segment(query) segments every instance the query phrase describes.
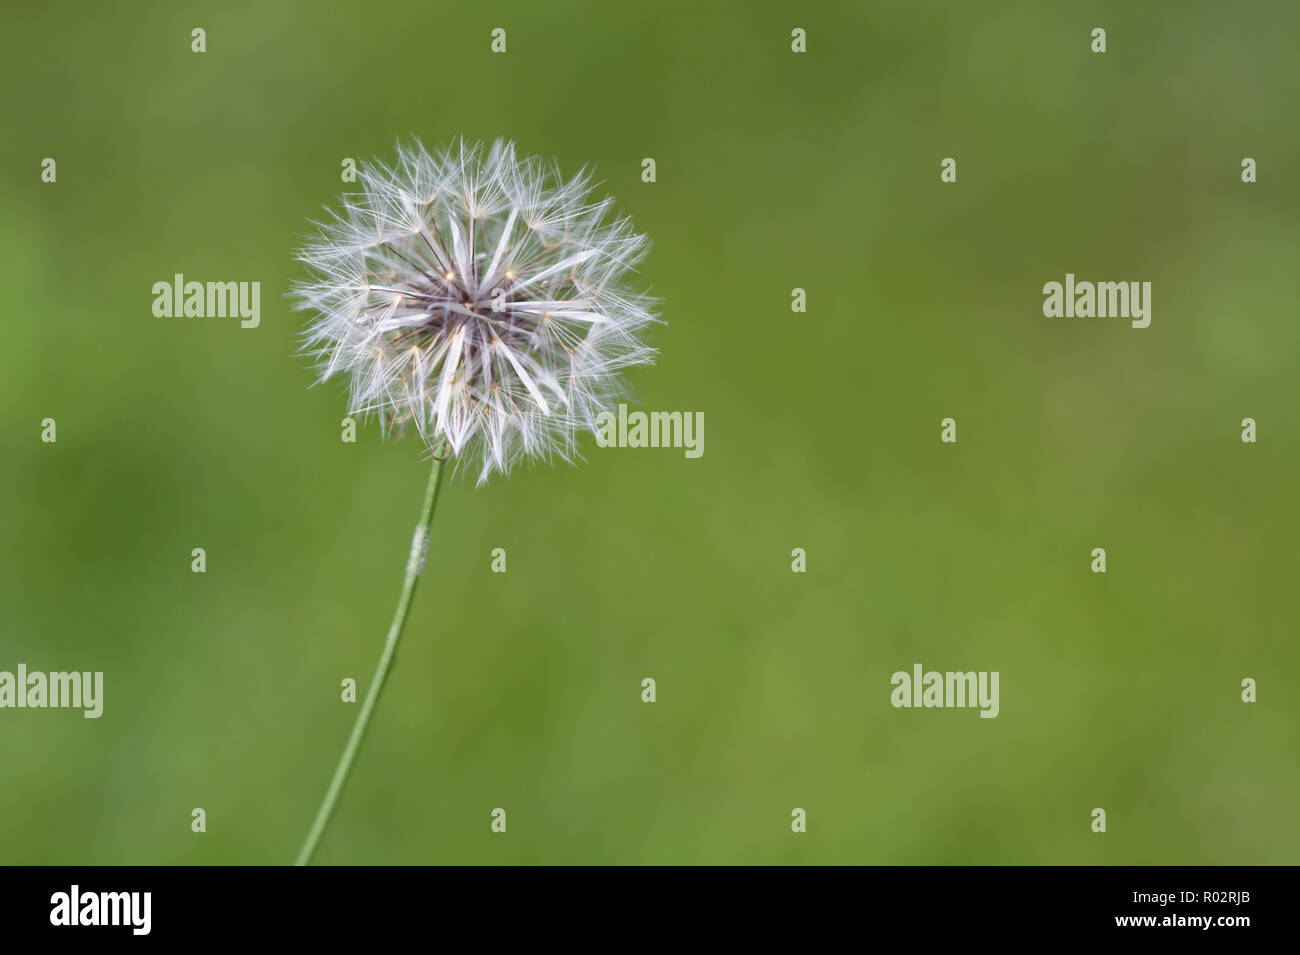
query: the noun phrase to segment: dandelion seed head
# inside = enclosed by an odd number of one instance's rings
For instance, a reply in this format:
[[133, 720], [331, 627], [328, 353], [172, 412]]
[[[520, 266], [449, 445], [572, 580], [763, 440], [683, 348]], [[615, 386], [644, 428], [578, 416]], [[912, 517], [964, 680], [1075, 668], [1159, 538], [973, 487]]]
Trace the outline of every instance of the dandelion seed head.
[[349, 196], [299, 255], [310, 276], [294, 288], [298, 308], [314, 313], [303, 337], [303, 351], [315, 360], [320, 379], [347, 378], [350, 415], [379, 417], [388, 433], [413, 427], [430, 450], [446, 449], [461, 466], [477, 468], [479, 484], [527, 457], [574, 459], [580, 433], [596, 430], [596, 417], [620, 396], [624, 369], [654, 359], [642, 336], [655, 317], [656, 301], [634, 285], [635, 270], [648, 249], [648, 240], [614, 212], [612, 199], [593, 199], [593, 182], [585, 171], [565, 180], [554, 163], [517, 155], [513, 144], [500, 139], [489, 147], [461, 141], [433, 154], [417, 143], [399, 148], [396, 164], [371, 163], [359, 169], [360, 192]]

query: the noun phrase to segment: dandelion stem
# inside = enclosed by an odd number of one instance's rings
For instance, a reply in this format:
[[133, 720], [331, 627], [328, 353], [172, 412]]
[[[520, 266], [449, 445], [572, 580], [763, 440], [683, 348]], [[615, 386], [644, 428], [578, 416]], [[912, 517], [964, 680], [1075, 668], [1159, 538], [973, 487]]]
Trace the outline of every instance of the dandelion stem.
[[432, 520], [440, 489], [444, 460], [441, 454], [435, 453], [419, 521], [413, 539], [401, 593], [393, 620], [388, 632], [378, 664], [329, 787], [295, 863], [300, 866], [309, 863], [329, 823], [339, 797], [347, 781], [354, 761], [372, 717], [394, 659], [396, 648], [404, 627], [415, 588], [424, 564]]

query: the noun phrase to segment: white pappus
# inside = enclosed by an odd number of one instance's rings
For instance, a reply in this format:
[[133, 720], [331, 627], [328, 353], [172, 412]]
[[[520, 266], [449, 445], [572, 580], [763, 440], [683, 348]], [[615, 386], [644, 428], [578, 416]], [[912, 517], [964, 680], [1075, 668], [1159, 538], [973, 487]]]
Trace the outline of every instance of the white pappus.
[[400, 149], [393, 167], [375, 161], [359, 170], [361, 193], [350, 195], [299, 254], [310, 276], [293, 287], [298, 307], [315, 314], [304, 335], [304, 352], [314, 357], [322, 382], [342, 372], [350, 383], [349, 415], [380, 415], [386, 432], [413, 424], [429, 449], [478, 470], [478, 484], [527, 456], [575, 458], [579, 433], [596, 428], [596, 416], [620, 397], [622, 370], [654, 359], [641, 334], [656, 318], [657, 301], [630, 282], [649, 245], [626, 217], [614, 216], [612, 199], [592, 199], [593, 181], [585, 171], [565, 181], [554, 163], [517, 155], [513, 144], [500, 139], [488, 147], [462, 141], [433, 154], [418, 143]]

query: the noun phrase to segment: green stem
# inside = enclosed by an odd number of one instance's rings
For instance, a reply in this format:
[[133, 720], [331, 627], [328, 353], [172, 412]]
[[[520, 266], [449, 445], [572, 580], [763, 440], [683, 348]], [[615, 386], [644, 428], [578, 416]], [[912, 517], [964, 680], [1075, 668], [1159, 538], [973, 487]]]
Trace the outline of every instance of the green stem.
[[394, 659], [396, 648], [406, 620], [417, 581], [422, 570], [428, 545], [431, 522], [439, 493], [443, 469], [443, 459], [435, 455], [428, 482], [420, 518], [413, 540], [402, 589], [393, 621], [388, 632], [378, 665], [324, 799], [294, 865], [305, 865], [309, 863], [329, 823], [338, 799], [348, 779], [354, 760], [367, 730]]

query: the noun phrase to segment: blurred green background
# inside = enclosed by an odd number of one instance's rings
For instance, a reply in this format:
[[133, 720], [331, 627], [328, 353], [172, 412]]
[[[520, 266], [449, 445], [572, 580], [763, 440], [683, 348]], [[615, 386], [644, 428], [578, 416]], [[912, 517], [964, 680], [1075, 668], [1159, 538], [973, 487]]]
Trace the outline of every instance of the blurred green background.
[[[480, 490], [462, 476], [444, 490], [427, 567], [386, 693], [318, 863], [1300, 863], [1297, 434], [1297, 13], [1294, 3], [653, 3], [15, 4], [2, 15], [4, 217], [0, 218], [1, 668], [104, 670], [106, 712], [0, 710], [0, 863], [288, 863], [305, 835], [357, 710], [339, 700], [341, 679], [368, 683], [397, 594], [426, 475], [415, 441], [383, 442], [375, 425], [342, 444], [343, 396], [293, 356], [302, 319], [285, 300], [306, 221], [337, 200], [343, 158], [391, 157], [397, 140], [508, 137], [572, 172], [587, 163], [654, 242], [643, 277], [665, 301], [659, 364], [633, 373], [634, 408], [705, 412], [705, 454], [595, 447], [582, 465], [525, 468]], [[914, 665], [1001, 672], [1001, 714], [891, 708], [889, 674]], [[1082, 279], [1152, 281], [1153, 324], [1043, 318], [1041, 286], [1069, 272]], [[178, 272], [198, 281], [261, 281], [262, 323], [153, 317], [151, 285]], [[958, 444], [939, 443], [940, 419], [957, 419]], [[808, 289], [808, 313], [790, 313], [791, 288]], [[958, 159], [958, 183], [939, 182], [942, 158]], [[207, 574], [190, 573], [191, 548], [207, 549]], [[488, 52], [493, 27], [507, 29], [507, 53]], [[790, 52], [791, 28], [807, 29], [808, 53]], [[1239, 181], [1244, 156], [1258, 160], [1258, 183]], [[1242, 678], [1258, 680], [1258, 703], [1240, 702]], [[1108, 833], [1090, 832], [1092, 808], [1108, 810]], [[40, 182], [41, 158], [57, 159], [57, 183]], [[1258, 444], [1240, 442], [1245, 416], [1258, 420]], [[507, 549], [508, 573], [489, 572], [494, 547]], [[507, 834], [490, 833], [493, 808], [508, 810]], [[1096, 26], [1109, 31], [1105, 55], [1088, 51]], [[1107, 548], [1108, 573], [1088, 571], [1096, 546]], [[792, 548], [807, 549], [808, 573], [791, 573]], [[808, 811], [808, 832], [791, 834], [792, 808]], [[44, 417], [57, 419], [57, 444], [40, 443]], [[658, 702], [641, 703], [642, 678], [657, 679]], [[190, 52], [192, 28], [207, 30], [207, 53]], [[207, 833], [190, 832], [192, 808], [207, 810]], [[657, 159], [658, 182], [640, 182], [645, 156]]]

